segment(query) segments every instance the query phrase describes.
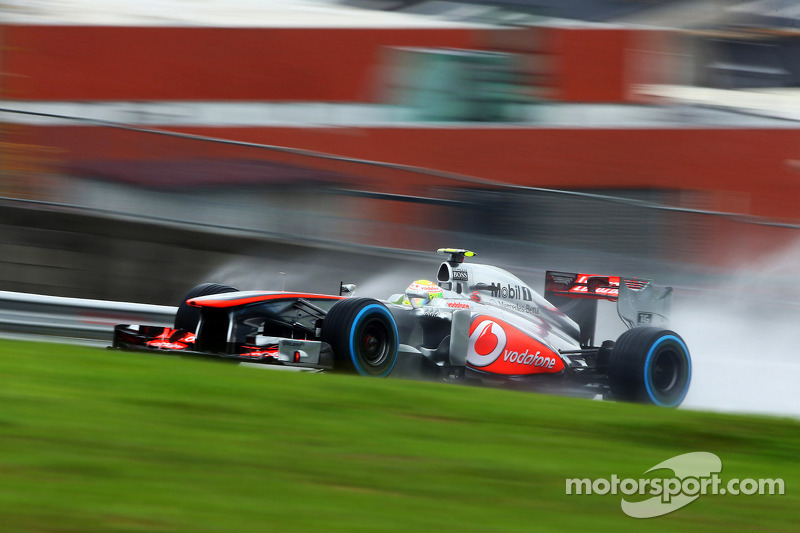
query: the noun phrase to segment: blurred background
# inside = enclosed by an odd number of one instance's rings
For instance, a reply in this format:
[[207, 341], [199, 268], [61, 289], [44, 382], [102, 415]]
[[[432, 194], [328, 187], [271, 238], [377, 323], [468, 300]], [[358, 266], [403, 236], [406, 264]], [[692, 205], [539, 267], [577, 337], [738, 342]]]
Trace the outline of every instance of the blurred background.
[[[545, 268], [649, 277], [690, 290], [745, 280], [744, 290], [794, 301], [800, 201], [800, 7], [790, 0], [482, 0], [478, 1], [328, 0], [161, 0], [153, 3], [118, 0], [0, 0], [0, 290], [174, 305], [192, 284], [211, 280], [252, 288], [291, 288], [332, 292], [340, 281], [366, 282], [401, 267], [432, 275], [436, 262], [428, 253], [442, 246], [465, 247], [538, 283]], [[380, 285], [386, 294], [404, 289], [408, 277]]]

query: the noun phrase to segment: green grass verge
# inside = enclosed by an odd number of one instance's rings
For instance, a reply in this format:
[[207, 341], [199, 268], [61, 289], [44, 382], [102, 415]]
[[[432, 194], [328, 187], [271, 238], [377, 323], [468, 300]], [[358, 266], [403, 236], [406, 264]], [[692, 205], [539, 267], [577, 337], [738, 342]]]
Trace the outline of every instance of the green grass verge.
[[[301, 374], [245, 368], [215, 362], [45, 344], [0, 340], [0, 531], [462, 531], [730, 531], [734, 530], [795, 531], [800, 520], [800, 424], [793, 420], [671, 410], [470, 387], [323, 374]], [[663, 517], [641, 520], [629, 518], [620, 511], [620, 496], [567, 496], [565, 478], [640, 477], [645, 470], [670, 457], [693, 451], [710, 451], [723, 458], [722, 478], [784, 478], [787, 493], [782, 496], [703, 496], [685, 508]]]

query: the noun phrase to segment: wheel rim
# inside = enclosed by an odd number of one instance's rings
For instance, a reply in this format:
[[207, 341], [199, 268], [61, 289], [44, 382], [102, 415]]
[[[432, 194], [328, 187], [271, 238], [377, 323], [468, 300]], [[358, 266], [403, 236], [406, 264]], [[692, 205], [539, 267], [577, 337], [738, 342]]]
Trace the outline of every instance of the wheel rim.
[[680, 378], [682, 365], [680, 355], [671, 349], [662, 351], [658, 354], [652, 364], [652, 383], [655, 390], [658, 394], [669, 396], [673, 393], [676, 388]]
[[391, 352], [392, 340], [392, 335], [383, 320], [376, 318], [372, 318], [365, 322], [360, 332], [358, 346], [358, 355], [365, 365], [374, 368], [380, 368], [388, 359]]

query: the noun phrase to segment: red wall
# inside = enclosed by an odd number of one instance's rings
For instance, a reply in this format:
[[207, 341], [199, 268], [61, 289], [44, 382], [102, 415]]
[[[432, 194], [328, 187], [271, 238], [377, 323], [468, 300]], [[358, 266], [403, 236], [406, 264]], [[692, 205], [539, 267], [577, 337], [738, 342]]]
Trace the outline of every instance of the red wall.
[[[715, 209], [748, 210], [753, 214], [774, 217], [800, 218], [800, 171], [789, 162], [800, 159], [800, 131], [788, 129], [614, 129], [489, 127], [475, 128], [313, 128], [185, 128], [181, 131], [230, 139], [308, 149], [333, 154], [425, 167], [510, 183], [541, 187], [576, 188], [646, 188], [715, 191], [740, 199], [739, 192], [749, 197], [749, 205], [727, 206], [724, 194]], [[178, 159], [237, 155], [303, 164], [377, 178], [386, 190], [419, 195], [418, 189], [439, 180], [397, 171], [386, 171], [367, 166], [323, 161], [310, 158], [201, 142], [171, 140], [150, 135], [91, 127], [30, 127], [24, 138], [26, 143], [54, 147], [64, 162], [94, 159]]]
[[544, 49], [550, 58], [548, 62], [550, 68], [545, 77], [545, 82], [552, 90], [551, 95], [555, 100], [582, 103], [618, 103], [642, 101], [635, 93], [635, 85], [645, 83], [676, 83], [674, 67], [677, 45], [675, 32], [666, 31], [613, 28], [598, 29], [578, 28], [546, 28], [541, 29]]
[[546, 94], [557, 100], [575, 102], [631, 102], [630, 85], [641, 81], [640, 63], [634, 59], [644, 57], [652, 70], [665, 71], [653, 62], [663, 62], [671, 45], [653, 38], [666, 32], [627, 29], [543, 28], [487, 30], [466, 29], [241, 28], [198, 28], [0, 25], [2, 60], [0, 94], [3, 98], [41, 100], [262, 100], [285, 101], [375, 101], [383, 47], [392, 46], [472, 48], [503, 50], [527, 56], [534, 65], [527, 73], [531, 84], [552, 89]]
[[476, 30], [457, 29], [233, 28], [196, 28], [2, 25], [0, 29], [2, 53], [0, 89], [2, 98], [40, 100], [205, 100], [372, 101], [380, 51], [382, 46], [470, 47]]
[[613, 102], [624, 101], [627, 92], [624, 83], [625, 61], [624, 54], [628, 33], [623, 30], [596, 30], [548, 29], [550, 53], [555, 56], [551, 82], [556, 90], [557, 99], [574, 102]]

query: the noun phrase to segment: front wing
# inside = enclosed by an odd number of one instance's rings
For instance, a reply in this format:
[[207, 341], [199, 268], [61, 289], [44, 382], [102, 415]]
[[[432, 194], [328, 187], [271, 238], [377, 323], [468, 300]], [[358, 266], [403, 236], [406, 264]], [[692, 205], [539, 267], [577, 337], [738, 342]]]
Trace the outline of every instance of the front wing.
[[243, 344], [232, 348], [227, 352], [205, 352], [195, 350], [195, 334], [189, 331], [158, 326], [136, 325], [123, 325], [115, 326], [112, 347], [116, 349], [186, 356], [202, 356], [237, 362], [245, 362], [323, 370], [333, 369], [333, 359], [330, 347], [325, 343], [318, 341], [281, 338], [274, 338], [267, 344]]

